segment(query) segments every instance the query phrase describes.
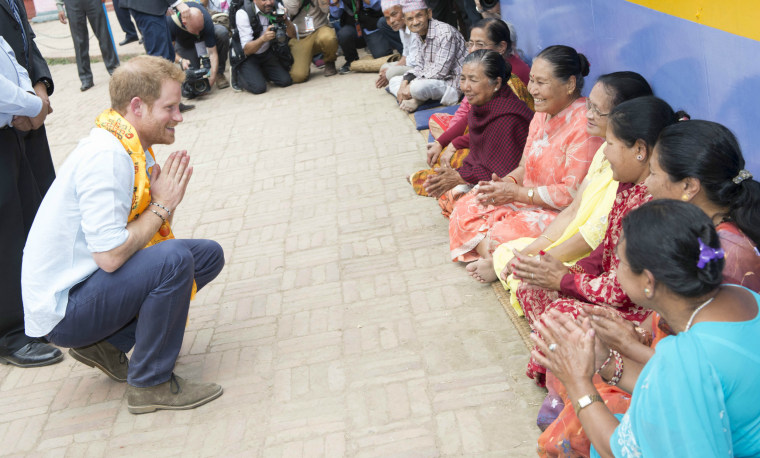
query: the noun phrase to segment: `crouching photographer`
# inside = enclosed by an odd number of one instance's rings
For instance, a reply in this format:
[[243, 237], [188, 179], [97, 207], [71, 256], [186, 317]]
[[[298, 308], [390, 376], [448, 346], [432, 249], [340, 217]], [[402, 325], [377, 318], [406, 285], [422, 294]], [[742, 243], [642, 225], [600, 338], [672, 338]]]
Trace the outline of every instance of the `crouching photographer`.
[[176, 53], [175, 61], [179, 63], [186, 72], [186, 80], [182, 87], [183, 97], [192, 98], [208, 93], [215, 84], [218, 89], [224, 89], [230, 85], [224, 74], [229, 50], [229, 33], [224, 26], [213, 23], [210, 13], [199, 2], [186, 2], [190, 12], [182, 19], [178, 13], [167, 16], [167, 23]]
[[296, 30], [282, 5], [273, 0], [237, 0], [232, 3], [230, 10], [230, 21], [233, 26], [231, 44], [231, 60], [233, 84], [233, 89], [241, 88], [254, 94], [266, 93], [268, 80], [280, 87], [289, 87], [292, 83], [289, 71], [294, 61], [288, 45], [289, 39], [296, 36]]

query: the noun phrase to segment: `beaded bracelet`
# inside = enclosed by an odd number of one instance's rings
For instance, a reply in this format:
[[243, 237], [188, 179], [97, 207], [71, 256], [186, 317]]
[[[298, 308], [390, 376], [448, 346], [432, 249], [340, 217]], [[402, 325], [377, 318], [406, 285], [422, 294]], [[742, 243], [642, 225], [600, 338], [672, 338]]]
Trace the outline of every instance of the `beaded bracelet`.
[[601, 366], [597, 369], [595, 373], [599, 374], [609, 363], [611, 360], [613, 356], [613, 350], [609, 348], [609, 352], [608, 356]]
[[615, 358], [616, 362], [615, 371], [613, 377], [608, 381], [608, 385], [615, 386], [619, 383], [622, 376], [624, 367], [623, 366], [623, 359], [617, 351], [612, 350], [611, 353]]
[[166, 218], [158, 212], [152, 209], [149, 210], [152, 212], [162, 219], [163, 223], [166, 223]]
[[152, 202], [148, 205], [151, 205], [156, 206], [166, 211], [169, 216], [171, 216], [172, 212], [166, 207], [156, 202]]

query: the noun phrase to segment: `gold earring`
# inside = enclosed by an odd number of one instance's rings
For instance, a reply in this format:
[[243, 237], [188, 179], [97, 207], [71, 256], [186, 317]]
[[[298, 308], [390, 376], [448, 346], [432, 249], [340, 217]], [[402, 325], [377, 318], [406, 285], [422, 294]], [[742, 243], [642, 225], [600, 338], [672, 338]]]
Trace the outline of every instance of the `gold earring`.
[[682, 200], [682, 201], [686, 202], [690, 199], [689, 198], [688, 194], [683, 194], [681, 198]]

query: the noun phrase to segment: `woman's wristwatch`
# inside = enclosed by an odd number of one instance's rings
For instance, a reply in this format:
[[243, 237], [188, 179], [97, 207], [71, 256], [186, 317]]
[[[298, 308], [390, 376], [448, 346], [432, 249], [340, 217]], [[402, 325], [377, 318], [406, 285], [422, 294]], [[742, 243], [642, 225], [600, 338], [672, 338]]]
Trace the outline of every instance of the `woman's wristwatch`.
[[599, 394], [587, 394], [578, 399], [574, 406], [576, 415], [577, 416], [582, 409], [590, 405], [595, 402], [604, 402], [602, 398]]
[[533, 187], [532, 187], [528, 189], [527, 196], [528, 196], [530, 205], [534, 205], [534, 197], [535, 191]]

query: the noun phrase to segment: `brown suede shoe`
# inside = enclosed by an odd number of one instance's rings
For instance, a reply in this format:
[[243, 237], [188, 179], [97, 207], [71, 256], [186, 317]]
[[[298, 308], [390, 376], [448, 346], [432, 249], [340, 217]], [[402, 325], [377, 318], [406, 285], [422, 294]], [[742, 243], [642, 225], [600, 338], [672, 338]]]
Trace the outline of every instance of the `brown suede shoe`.
[[155, 386], [142, 388], [128, 385], [127, 390], [129, 412], [133, 414], [149, 413], [160, 409], [169, 410], [184, 410], [196, 408], [219, 397], [223, 392], [222, 386], [212, 383], [202, 383], [187, 381], [172, 373], [170, 380]]
[[337, 74], [337, 71], [336, 66], [334, 61], [332, 62], [325, 62], [324, 72], [324, 76], [327, 77]]
[[78, 361], [88, 366], [97, 368], [101, 370], [110, 378], [118, 382], [126, 382], [127, 380], [129, 361], [125, 354], [108, 342], [104, 340], [89, 346], [69, 349], [69, 354]]
[[217, 89], [224, 89], [230, 86], [230, 84], [227, 79], [225, 75], [222, 73], [221, 74], [217, 74], [216, 85]]

